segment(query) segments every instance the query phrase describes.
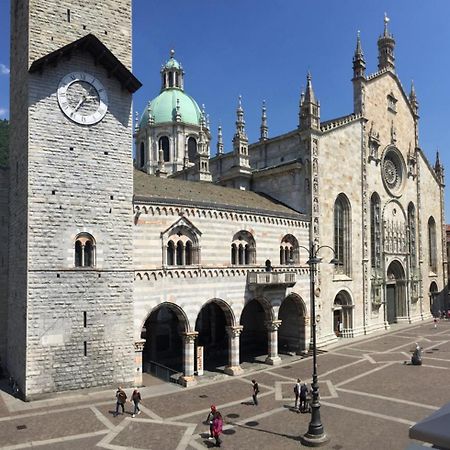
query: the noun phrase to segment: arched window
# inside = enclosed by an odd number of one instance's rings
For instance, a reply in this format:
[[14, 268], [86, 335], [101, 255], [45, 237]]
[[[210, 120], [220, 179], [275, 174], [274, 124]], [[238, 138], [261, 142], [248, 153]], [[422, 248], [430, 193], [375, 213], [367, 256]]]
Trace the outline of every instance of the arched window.
[[256, 263], [256, 246], [253, 237], [249, 232], [245, 231], [241, 231], [235, 235], [231, 244], [231, 262], [234, 266], [235, 264], [242, 265], [250, 265]]
[[348, 275], [350, 275], [350, 205], [348, 199], [344, 194], [340, 194], [335, 201], [334, 210], [334, 248], [336, 253], [335, 256], [337, 260], [335, 266], [336, 272]]
[[142, 169], [145, 165], [145, 146], [143, 142], [141, 142], [140, 147], [140, 166]]
[[186, 226], [183, 225], [177, 226], [172, 229], [167, 237], [167, 253], [166, 264], [169, 266], [186, 266], [195, 264], [199, 264], [200, 259], [198, 238], [194, 232]]
[[381, 232], [380, 209], [380, 199], [377, 193], [373, 193], [371, 197], [370, 209], [371, 231], [371, 268], [379, 268], [381, 264]]
[[409, 248], [411, 264], [412, 269], [417, 267], [417, 257], [416, 234], [416, 217], [414, 204], [410, 203], [408, 207], [408, 218], [409, 240]]
[[429, 268], [431, 272], [437, 273], [437, 259], [436, 236], [436, 224], [434, 218], [431, 216], [428, 221], [428, 240], [429, 262]]
[[284, 236], [281, 242], [280, 249], [280, 264], [282, 265], [297, 264], [299, 261], [299, 245], [297, 239], [293, 235], [289, 234]]
[[163, 150], [163, 157], [165, 162], [171, 161], [170, 160], [170, 147], [169, 138], [166, 136], [162, 136], [159, 140], [159, 148]]
[[188, 158], [190, 162], [194, 162], [196, 157], [197, 151], [197, 142], [195, 138], [193, 137], [189, 137], [188, 140]]
[[74, 261], [75, 267], [95, 267], [95, 243], [94, 239], [90, 234], [86, 233], [80, 233], [75, 240], [75, 256]]
[[171, 266], [175, 264], [175, 248], [174, 243], [173, 241], [169, 241], [167, 247], [167, 264]]
[[176, 265], [184, 265], [183, 263], [183, 259], [184, 247], [183, 243], [180, 239], [177, 243], [176, 250]]
[[191, 265], [192, 263], [192, 243], [189, 241], [187, 241], [185, 247], [185, 265]]
[[236, 244], [233, 243], [231, 247], [231, 261], [232, 265], [236, 265], [237, 263], [238, 258], [237, 257], [237, 249]]
[[173, 75], [173, 72], [169, 72], [168, 74], [169, 80], [169, 87], [173, 87], [174, 82], [173, 77], [174, 73]]

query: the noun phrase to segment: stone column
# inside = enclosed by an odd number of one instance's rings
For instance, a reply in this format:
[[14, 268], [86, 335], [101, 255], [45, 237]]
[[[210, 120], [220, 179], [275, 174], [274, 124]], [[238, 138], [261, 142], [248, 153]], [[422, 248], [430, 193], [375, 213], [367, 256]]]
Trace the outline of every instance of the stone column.
[[142, 386], [143, 384], [143, 377], [142, 379], [143, 368], [142, 363], [143, 365], [143, 359], [142, 355], [144, 347], [146, 341], [144, 340], [139, 340], [134, 343], [135, 359], [134, 358], [135, 363], [134, 384], [136, 386]]
[[195, 368], [195, 339], [198, 335], [198, 332], [194, 331], [195, 332], [186, 332], [182, 333], [183, 341], [183, 370], [184, 374], [180, 379], [181, 384], [186, 387], [195, 384], [196, 382], [194, 374]]
[[239, 355], [240, 347], [240, 335], [243, 329], [243, 326], [227, 326], [226, 329], [228, 336], [229, 365], [223, 370], [226, 374], [234, 376], [243, 373], [243, 370], [240, 365], [240, 353]]
[[268, 355], [265, 362], [270, 365], [277, 365], [282, 361], [278, 355], [278, 329], [282, 322], [281, 320], [273, 320], [265, 322], [268, 332]]

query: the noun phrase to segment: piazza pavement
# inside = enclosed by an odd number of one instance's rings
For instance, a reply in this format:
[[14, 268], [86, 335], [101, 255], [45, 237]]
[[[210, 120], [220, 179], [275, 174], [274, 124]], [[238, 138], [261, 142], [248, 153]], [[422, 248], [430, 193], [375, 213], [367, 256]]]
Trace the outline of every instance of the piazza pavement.
[[[297, 449], [302, 446], [299, 437], [307, 431], [310, 415], [294, 411], [293, 383], [297, 377], [310, 382], [312, 370], [312, 357], [284, 357], [281, 366], [252, 365], [244, 375], [237, 377], [218, 375], [187, 389], [148, 377], [141, 393], [143, 399], [141, 415], [131, 418], [131, 404], [127, 402], [125, 414], [114, 417], [115, 403], [115, 389], [96, 391], [80, 391], [53, 395], [47, 399], [26, 403], [10, 396], [5, 379], [0, 390], [0, 448], [8, 450], [35, 447], [40, 449], [69, 450], [109, 449], [196, 450], [214, 447], [208, 439], [208, 426], [204, 422], [211, 404], [217, 405], [224, 418], [223, 449]], [[409, 325], [394, 325], [388, 333], [373, 335], [355, 340], [343, 340], [318, 355], [322, 423], [331, 441], [321, 448], [334, 450], [405, 449], [411, 442], [407, 435], [410, 427], [450, 401], [448, 382], [450, 374], [450, 321], [441, 321], [435, 330], [432, 322]], [[424, 363], [421, 367], [405, 364], [416, 341], [424, 348]], [[259, 406], [251, 405], [251, 378], [256, 378], [260, 387]], [[129, 396], [132, 389], [125, 389]]]

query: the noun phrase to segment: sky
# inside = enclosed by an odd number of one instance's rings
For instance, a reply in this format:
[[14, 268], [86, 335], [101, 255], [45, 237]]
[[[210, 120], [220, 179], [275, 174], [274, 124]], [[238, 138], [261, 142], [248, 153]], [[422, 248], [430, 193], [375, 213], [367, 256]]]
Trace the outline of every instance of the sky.
[[[368, 74], [377, 71], [377, 40], [383, 29], [384, 12], [390, 17], [389, 28], [395, 38], [396, 71], [407, 93], [413, 79], [419, 103], [419, 145], [433, 165], [437, 149], [445, 168], [450, 168], [450, 75], [450, 28], [447, 21], [450, 16], [450, 0], [436, 0], [425, 2], [416, 0], [252, 0], [133, 0], [133, 72], [144, 85], [134, 96], [134, 109], [142, 113], [147, 102], [158, 95], [160, 87], [160, 66], [168, 59], [170, 50], [175, 49], [175, 58], [181, 62], [185, 71], [185, 91], [195, 99], [199, 105], [205, 104], [210, 119], [213, 136], [211, 150], [215, 154], [217, 125], [223, 126], [225, 151], [232, 150], [231, 141], [234, 131], [238, 96], [242, 95], [247, 134], [251, 143], [258, 140], [262, 100], [266, 101], [270, 136], [275, 136], [297, 128], [299, 95], [305, 84], [307, 71], [311, 71], [314, 90], [321, 104], [321, 119], [326, 120], [351, 113], [353, 108], [352, 91], [352, 63], [357, 31], [360, 30]], [[0, 0], [0, 118], [8, 118], [9, 48], [9, 0]], [[446, 188], [446, 217], [450, 223], [450, 188]]]

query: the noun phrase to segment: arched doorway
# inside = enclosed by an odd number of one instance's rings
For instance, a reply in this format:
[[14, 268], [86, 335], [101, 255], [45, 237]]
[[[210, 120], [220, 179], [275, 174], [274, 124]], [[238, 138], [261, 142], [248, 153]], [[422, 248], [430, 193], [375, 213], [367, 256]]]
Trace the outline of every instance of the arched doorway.
[[341, 337], [353, 337], [353, 306], [351, 298], [348, 292], [344, 291], [340, 291], [336, 296], [334, 301], [333, 308], [333, 328], [336, 336]]
[[260, 301], [253, 299], [247, 303], [242, 312], [240, 322], [243, 327], [243, 330], [240, 337], [240, 357], [241, 361], [252, 361], [259, 356], [268, 354], [268, 334], [266, 324], [269, 314], [265, 309]]
[[197, 345], [203, 347], [203, 363], [205, 370], [212, 371], [222, 370], [228, 363], [229, 355], [228, 336], [226, 330], [226, 326], [230, 326], [234, 323], [233, 314], [228, 304], [222, 301], [214, 300], [203, 306], [197, 318], [195, 328], [198, 332]]
[[187, 323], [187, 319], [182, 309], [176, 305], [169, 303], [163, 303], [154, 309], [146, 320], [140, 337], [146, 340], [143, 351], [142, 358], [143, 363], [142, 372], [151, 373], [162, 378], [167, 378], [171, 372], [183, 372], [183, 346], [182, 333], [188, 329]]
[[388, 323], [392, 323], [397, 322], [398, 318], [403, 317], [407, 317], [406, 298], [406, 282], [404, 269], [399, 261], [393, 261], [389, 266], [387, 271], [386, 290], [386, 319]]
[[437, 315], [439, 310], [440, 310], [440, 306], [438, 302], [437, 303], [438, 288], [436, 282], [433, 281], [430, 285], [429, 291], [430, 307], [430, 313], [436, 316]]
[[278, 349], [279, 353], [284, 353], [288, 354], [295, 353], [300, 353], [306, 349], [305, 334], [305, 322], [306, 308], [302, 299], [296, 295], [290, 295], [284, 299], [279, 309], [278, 315], [278, 319], [281, 320], [281, 324], [278, 330]]

